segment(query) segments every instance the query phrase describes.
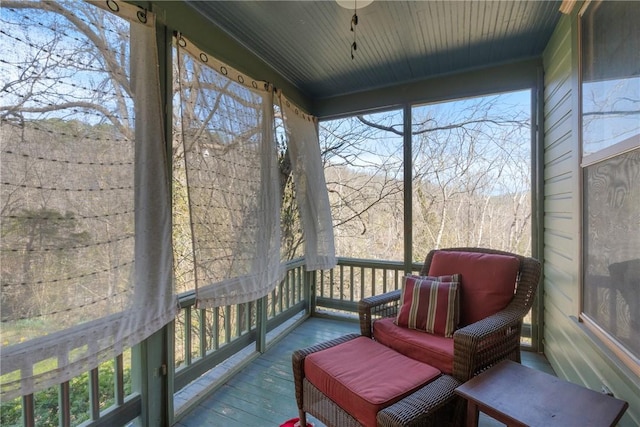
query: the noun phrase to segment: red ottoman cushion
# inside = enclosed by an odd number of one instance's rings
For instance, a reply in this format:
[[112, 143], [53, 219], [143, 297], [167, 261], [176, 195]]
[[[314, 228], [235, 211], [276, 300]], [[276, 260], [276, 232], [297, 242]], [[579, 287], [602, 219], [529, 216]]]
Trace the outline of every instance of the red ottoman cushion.
[[440, 375], [440, 371], [432, 366], [416, 361], [366, 337], [359, 337], [342, 344], [311, 354], [304, 359], [304, 370], [306, 378], [316, 387], [364, 426], [376, 426], [376, 416], [378, 412], [403, 398]]

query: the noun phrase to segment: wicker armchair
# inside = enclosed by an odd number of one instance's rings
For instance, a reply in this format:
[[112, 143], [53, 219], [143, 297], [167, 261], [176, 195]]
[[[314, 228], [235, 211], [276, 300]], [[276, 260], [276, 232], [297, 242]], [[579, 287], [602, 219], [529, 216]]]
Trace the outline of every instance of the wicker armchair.
[[[516, 285], [516, 292], [511, 302], [502, 310], [484, 319], [456, 330], [454, 334], [454, 348], [453, 377], [462, 382], [466, 381], [491, 366], [504, 359], [520, 362], [520, 338], [523, 319], [532, 306], [541, 273], [541, 267], [538, 260], [502, 251], [480, 248], [451, 248], [442, 250], [451, 251], [476, 252], [490, 254], [507, 255], [517, 257], [520, 261], [520, 267]], [[385, 294], [364, 299], [359, 302], [359, 310], [361, 334], [372, 338], [373, 323], [376, 319], [396, 316], [400, 305], [400, 289]], [[433, 257], [437, 250], [433, 250], [427, 255], [420, 274], [427, 275], [429, 271]]]

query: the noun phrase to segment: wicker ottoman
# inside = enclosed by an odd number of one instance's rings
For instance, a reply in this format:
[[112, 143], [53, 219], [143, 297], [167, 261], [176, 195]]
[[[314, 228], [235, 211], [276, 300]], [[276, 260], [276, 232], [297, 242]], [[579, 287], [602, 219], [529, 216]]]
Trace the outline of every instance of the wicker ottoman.
[[310, 413], [329, 426], [357, 426], [372, 427], [377, 426], [448, 425], [449, 412], [445, 409], [454, 405], [454, 390], [460, 383], [451, 377], [440, 373], [437, 369], [427, 364], [413, 360], [368, 338], [353, 334], [297, 351], [293, 355], [293, 366], [297, 400], [301, 421], [306, 421], [306, 412]]

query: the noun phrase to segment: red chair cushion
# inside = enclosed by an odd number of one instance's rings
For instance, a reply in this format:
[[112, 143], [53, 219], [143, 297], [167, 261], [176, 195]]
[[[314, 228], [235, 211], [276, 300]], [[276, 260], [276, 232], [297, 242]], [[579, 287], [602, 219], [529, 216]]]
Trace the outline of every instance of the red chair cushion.
[[437, 276], [451, 274], [461, 274], [460, 298], [460, 327], [465, 326], [494, 314], [507, 306], [513, 297], [515, 290], [515, 285], [520, 265], [519, 259], [513, 256], [459, 251], [437, 251], [433, 256], [429, 271], [429, 276]]
[[451, 338], [459, 322], [459, 275], [443, 276], [443, 278], [425, 277], [409, 275], [403, 277], [401, 304], [396, 320], [397, 325], [440, 335]]
[[400, 400], [440, 375], [440, 371], [433, 367], [409, 358], [366, 337], [359, 337], [342, 344], [311, 354], [305, 358], [304, 365], [305, 376], [311, 383], [364, 426], [376, 426], [376, 416], [379, 411]]
[[453, 374], [453, 366], [454, 344], [453, 338], [448, 338], [438, 335], [430, 334], [426, 332], [409, 329], [396, 325], [393, 318], [383, 318], [375, 321], [373, 325], [373, 336], [375, 340], [388, 347], [404, 355], [416, 360], [430, 365], [440, 370], [443, 374]]

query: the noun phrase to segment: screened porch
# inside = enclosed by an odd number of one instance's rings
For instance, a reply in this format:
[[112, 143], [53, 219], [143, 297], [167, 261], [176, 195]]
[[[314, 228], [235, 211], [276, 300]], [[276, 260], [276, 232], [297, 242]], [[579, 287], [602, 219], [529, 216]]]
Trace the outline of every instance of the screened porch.
[[[630, 403], [619, 426], [640, 426], [639, 301], [640, 112], [638, 8], [636, 2], [560, 1], [359, 1], [343, 6], [340, 2], [124, 1], [2, 1], [0, 40], [0, 101], [2, 270], [1, 425], [24, 426], [122, 426], [277, 425], [297, 415], [289, 358], [294, 349], [357, 331], [358, 300], [401, 288], [404, 275], [419, 272], [426, 253], [435, 248], [478, 246], [504, 250], [540, 259], [543, 270], [535, 302], [524, 323], [521, 340], [524, 364]], [[498, 425], [482, 416], [482, 427]]]

